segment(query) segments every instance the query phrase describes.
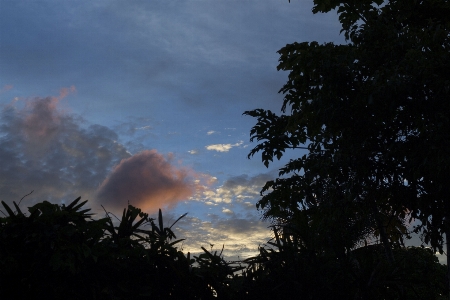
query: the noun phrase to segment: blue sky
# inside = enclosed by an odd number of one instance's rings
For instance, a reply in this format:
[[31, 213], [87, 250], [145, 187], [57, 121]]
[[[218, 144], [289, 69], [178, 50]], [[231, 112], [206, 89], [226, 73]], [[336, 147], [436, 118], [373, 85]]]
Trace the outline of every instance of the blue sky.
[[258, 156], [247, 160], [248, 152], [256, 145], [249, 142], [249, 133], [256, 120], [242, 115], [244, 111], [259, 108], [280, 112], [282, 97], [278, 92], [287, 78], [287, 73], [276, 71], [279, 55], [275, 52], [288, 43], [310, 41], [344, 43], [336, 13], [312, 15], [312, 1], [251, 0], [127, 1], [110, 0], [98, 1], [26, 1], [0, 0], [0, 163], [0, 194], [3, 201], [17, 201], [31, 191], [35, 191], [22, 201], [23, 207], [46, 199], [55, 202], [68, 202], [79, 196], [90, 201], [90, 208], [102, 215], [101, 203], [110, 211], [117, 212], [130, 203], [151, 213], [161, 207], [168, 223], [187, 211], [188, 213], [174, 232], [187, 239], [183, 245], [184, 250], [195, 252], [204, 246], [225, 244], [225, 254], [229, 257], [252, 255], [271, 234], [254, 205], [259, 200], [259, 191], [266, 181], [276, 177], [278, 168], [292, 155], [297, 157], [302, 152], [293, 152], [266, 169]]

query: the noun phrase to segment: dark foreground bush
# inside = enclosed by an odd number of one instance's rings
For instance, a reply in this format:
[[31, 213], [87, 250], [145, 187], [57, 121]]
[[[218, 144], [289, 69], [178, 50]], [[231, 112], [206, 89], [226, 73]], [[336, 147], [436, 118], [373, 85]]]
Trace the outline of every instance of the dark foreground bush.
[[6, 214], [0, 220], [0, 299], [268, 299], [439, 299], [446, 293], [444, 280], [446, 268], [438, 263], [436, 256], [428, 249], [411, 247], [394, 249], [396, 262], [393, 266], [387, 261], [382, 248], [375, 245], [352, 250], [339, 257], [333, 251], [310, 246], [293, 231], [286, 237], [274, 228], [275, 238], [269, 247], [260, 247], [260, 254], [243, 262], [247, 267], [234, 266], [224, 260], [221, 252], [210, 252], [203, 248], [203, 254], [192, 258], [177, 249], [176, 245], [180, 242], [171, 229], [178, 220], [169, 227], [164, 227], [161, 210], [157, 220], [150, 218], [139, 209], [131, 206], [124, 210], [120, 221], [116, 227], [109, 214], [103, 219], [92, 219], [88, 209], [81, 209], [85, 203], [78, 198], [67, 206], [44, 202], [31, 206], [25, 214], [14, 202], [14, 210], [2, 201]]
[[130, 205], [124, 212], [118, 226], [114, 226], [111, 217], [93, 220], [88, 213], [89, 209], [81, 209], [86, 201], [79, 203], [79, 198], [67, 206], [54, 204], [44, 201], [29, 208], [27, 213], [23, 213], [14, 202], [15, 212], [5, 202], [1, 202], [9, 215], [0, 219], [0, 293], [2, 299], [200, 299], [217, 299], [215, 295], [222, 292], [227, 285], [227, 279], [237, 270], [225, 262], [221, 256], [206, 251], [198, 257], [192, 258], [178, 250], [175, 245], [182, 240], [177, 240], [170, 227], [164, 227], [161, 211], [158, 220], [151, 219], [139, 209]]
[[446, 266], [441, 265], [431, 249], [419, 247], [399, 247], [393, 249], [395, 260], [394, 264], [390, 264], [385, 254], [383, 246], [379, 244], [369, 245], [348, 251], [342, 255], [338, 255], [332, 250], [319, 250], [303, 242], [295, 233], [285, 237], [274, 228], [275, 236], [274, 241], [269, 243], [270, 247], [261, 247], [259, 255], [248, 260], [249, 265], [242, 275], [245, 279], [240, 293], [248, 299], [328, 299], [392, 300], [403, 299], [439, 300], [448, 299], [448, 293], [445, 280]]

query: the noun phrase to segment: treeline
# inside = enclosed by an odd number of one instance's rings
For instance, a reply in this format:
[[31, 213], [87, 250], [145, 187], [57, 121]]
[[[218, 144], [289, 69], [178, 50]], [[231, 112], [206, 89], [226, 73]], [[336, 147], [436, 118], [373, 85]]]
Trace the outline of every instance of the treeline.
[[400, 294], [410, 299], [437, 299], [446, 293], [444, 280], [445, 269], [429, 249], [419, 248], [395, 248], [397, 263], [393, 266], [389, 264], [382, 250], [377, 245], [358, 248], [339, 258], [330, 250], [314, 248], [313, 241], [302, 241], [296, 233], [282, 234], [273, 226], [275, 238], [264, 247], [260, 247], [260, 254], [239, 264], [226, 262], [222, 252], [204, 250], [201, 255], [192, 257], [176, 248], [179, 241], [171, 228], [179, 219], [168, 227], [164, 226], [161, 210], [156, 220], [131, 205], [125, 209], [119, 223], [115, 225], [109, 213], [105, 218], [93, 219], [79, 198], [66, 206], [42, 202], [28, 208], [28, 212], [23, 212], [14, 202], [14, 210], [2, 201], [6, 216], [0, 219], [0, 294], [2, 299], [399, 299]]

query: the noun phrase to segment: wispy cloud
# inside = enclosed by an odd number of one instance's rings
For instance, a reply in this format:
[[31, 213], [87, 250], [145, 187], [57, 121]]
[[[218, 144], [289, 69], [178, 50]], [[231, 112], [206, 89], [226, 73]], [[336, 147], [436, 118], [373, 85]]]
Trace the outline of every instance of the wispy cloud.
[[239, 146], [243, 144], [243, 141], [239, 141], [238, 143], [234, 144], [214, 144], [206, 146], [204, 147], [208, 150], [220, 152], [228, 152], [231, 148]]
[[207, 132], [207, 135], [211, 135], [217, 132], [215, 131], [211, 130]]
[[145, 126], [135, 128], [135, 130], [148, 130], [153, 128], [149, 125]]
[[1, 94], [10, 90], [13, 88], [13, 85], [11, 85], [7, 84], [9, 85], [4, 85], [2, 89], [0, 89], [0, 94]]
[[61, 100], [66, 97], [71, 93], [75, 93], [76, 91], [75, 85], [74, 87], [73, 85], [69, 87], [70, 88], [64, 87], [60, 89], [60, 93], [58, 97], [56, 98], [59, 100]]

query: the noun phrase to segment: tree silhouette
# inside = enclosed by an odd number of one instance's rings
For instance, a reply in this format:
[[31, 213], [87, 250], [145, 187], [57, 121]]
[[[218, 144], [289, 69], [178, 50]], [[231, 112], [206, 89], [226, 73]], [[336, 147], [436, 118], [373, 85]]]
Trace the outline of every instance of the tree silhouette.
[[281, 116], [262, 108], [243, 113], [258, 119], [251, 131], [251, 139], [261, 142], [250, 152], [249, 157], [261, 151], [263, 163], [267, 166], [275, 158], [280, 159], [287, 149], [307, 148], [308, 153], [287, 163], [280, 171], [280, 178], [267, 182], [262, 191], [262, 198], [256, 206], [282, 230], [297, 229], [302, 240], [308, 240], [307, 228], [313, 228], [318, 235], [312, 239], [319, 249], [329, 248], [338, 257], [348, 256], [358, 247], [370, 240], [381, 239], [388, 265], [397, 267], [399, 259], [395, 254], [408, 236], [407, 224], [414, 219], [422, 221], [415, 229], [433, 249], [443, 252], [443, 235], [449, 233], [450, 208], [448, 203], [450, 160], [448, 155], [450, 126], [449, 116], [450, 64], [450, 4], [446, 1], [433, 0], [419, 1], [328, 1], [316, 0], [313, 12], [326, 12], [337, 8], [347, 44], [339, 45], [310, 42], [288, 44], [281, 49], [278, 70], [289, 71], [288, 81], [280, 91], [285, 95]]

